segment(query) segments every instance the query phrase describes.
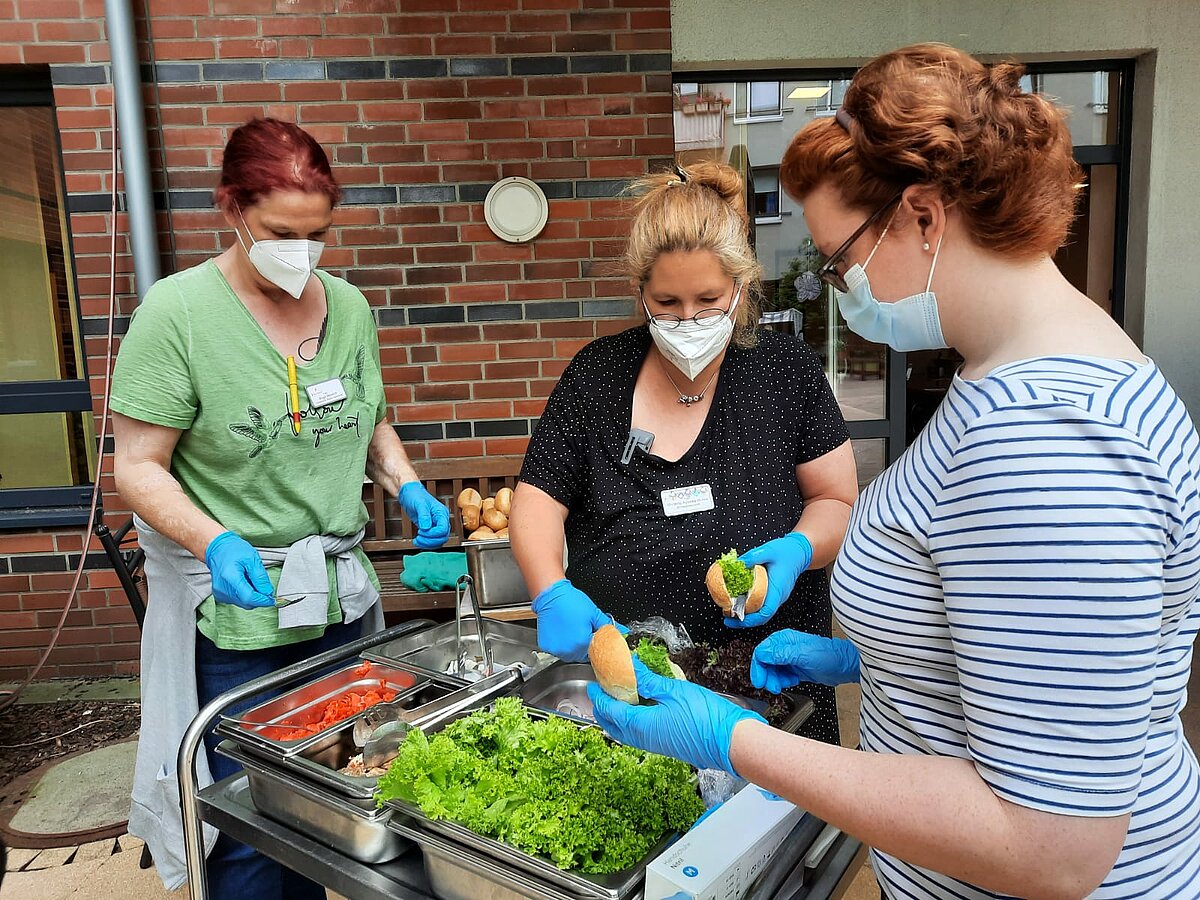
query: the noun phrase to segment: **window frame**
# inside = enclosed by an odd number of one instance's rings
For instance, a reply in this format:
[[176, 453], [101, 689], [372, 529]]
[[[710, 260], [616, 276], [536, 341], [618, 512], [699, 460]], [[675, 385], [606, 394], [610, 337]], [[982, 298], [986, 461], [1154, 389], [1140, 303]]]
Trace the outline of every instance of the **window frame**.
[[[65, 178], [66, 173], [49, 66], [29, 70], [14, 68], [5, 72], [0, 88], [0, 107], [49, 107], [54, 115], [55, 126], [53, 130], [61, 194], [64, 201], [64, 253], [70, 260], [67, 278], [75, 299], [75, 325], [81, 346], [79, 379], [0, 382], [0, 415], [50, 413], [93, 414], [94, 402], [88, 373], [85, 331], [74, 256], [74, 243], [71, 228], [70, 201]], [[97, 472], [92, 472], [93, 480], [77, 485], [30, 488], [0, 488], [0, 531], [86, 524]]]
[[[734, 125], [761, 123], [759, 122], [781, 122], [784, 117], [783, 111], [784, 107], [783, 81], [769, 80], [762, 81], [749, 79], [737, 79], [738, 83], [744, 86], [747, 101], [745, 115], [740, 115], [737, 110], [736, 87], [734, 102]], [[778, 98], [778, 102], [774, 112], [758, 115], [754, 114], [752, 102], [752, 84], [770, 84], [776, 84]]]
[[[754, 171], [761, 173], [771, 172], [774, 176], [775, 182], [774, 192], [776, 196], [776, 215], [759, 215], [755, 209], [755, 225], [761, 225], [778, 224], [782, 223], [784, 214], [783, 205], [783, 199], [784, 195], [782, 191], [779, 174], [779, 165], [773, 166], [759, 166], [753, 167]], [[755, 199], [760, 194], [769, 192], [755, 190]], [[757, 188], [757, 176], [754, 183]], [[757, 207], [757, 198], [754, 205]]]

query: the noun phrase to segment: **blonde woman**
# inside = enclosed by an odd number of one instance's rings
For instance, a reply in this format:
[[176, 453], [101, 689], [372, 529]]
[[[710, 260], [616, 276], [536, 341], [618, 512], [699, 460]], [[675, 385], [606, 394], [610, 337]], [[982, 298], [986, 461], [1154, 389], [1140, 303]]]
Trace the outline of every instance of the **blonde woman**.
[[[624, 262], [646, 324], [594, 341], [581, 351], [562, 376], [534, 433], [516, 493], [510, 530], [513, 547], [534, 601], [541, 647], [564, 659], [584, 659], [593, 630], [612, 619], [627, 622], [658, 614], [686, 626], [693, 639], [719, 645], [740, 633], [725, 627], [745, 627], [754, 640], [781, 626], [829, 635], [831, 615], [824, 566], [833, 559], [842, 541], [858, 482], [844, 421], [815, 354], [799, 338], [757, 330], [761, 270], [749, 242], [741, 179], [731, 167], [701, 163], [642, 179]], [[771, 587], [762, 610], [743, 621], [724, 620], [706, 591], [704, 574], [715, 558], [733, 547], [767, 568]], [[835, 743], [839, 737], [832, 688], [812, 686], [817, 709], [805, 733]], [[564, 536], [570, 564], [564, 570]]]

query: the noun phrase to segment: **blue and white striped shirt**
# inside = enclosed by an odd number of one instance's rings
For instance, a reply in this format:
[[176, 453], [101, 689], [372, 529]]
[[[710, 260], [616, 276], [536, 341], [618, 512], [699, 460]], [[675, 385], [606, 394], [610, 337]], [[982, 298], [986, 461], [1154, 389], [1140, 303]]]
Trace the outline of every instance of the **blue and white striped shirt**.
[[[969, 759], [998, 796], [1022, 806], [1073, 816], [1132, 815], [1126, 844], [1095, 898], [1200, 898], [1200, 768], [1179, 721], [1200, 617], [1200, 441], [1184, 406], [1153, 363], [1057, 356], [1009, 363], [977, 381], [955, 380], [941, 408], [907, 452], [867, 488], [856, 504], [832, 581], [833, 611], [862, 654], [861, 747], [880, 753], [936, 754]], [[986, 898], [995, 894], [876, 853], [875, 870], [891, 898]]]

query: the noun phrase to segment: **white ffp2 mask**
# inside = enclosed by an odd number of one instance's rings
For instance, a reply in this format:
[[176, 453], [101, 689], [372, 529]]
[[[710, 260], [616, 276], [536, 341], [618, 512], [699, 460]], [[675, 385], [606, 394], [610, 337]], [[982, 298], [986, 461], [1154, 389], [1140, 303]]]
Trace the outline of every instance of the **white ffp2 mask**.
[[643, 304], [649, 319], [650, 332], [655, 344], [664, 357], [692, 381], [726, 348], [734, 329], [733, 317], [740, 299], [741, 289], [739, 285], [728, 311], [719, 321], [711, 325], [702, 325], [693, 320], [681, 322], [674, 328], [665, 328], [655, 323], [643, 298]]
[[304, 239], [271, 240], [255, 241], [239, 209], [239, 215], [253, 244], [247, 249], [239, 231], [238, 237], [251, 262], [264, 278], [296, 299], [300, 298], [304, 289], [324, 250], [325, 243]]

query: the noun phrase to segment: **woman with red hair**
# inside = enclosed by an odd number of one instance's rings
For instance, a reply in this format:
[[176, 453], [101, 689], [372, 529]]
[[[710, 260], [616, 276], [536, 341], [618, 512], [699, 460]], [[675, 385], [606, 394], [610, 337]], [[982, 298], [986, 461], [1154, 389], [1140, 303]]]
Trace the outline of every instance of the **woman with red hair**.
[[[438, 547], [449, 535], [449, 511], [424, 489], [387, 417], [375, 324], [365, 297], [354, 286], [317, 269], [341, 193], [322, 147], [291, 122], [256, 118], [233, 132], [225, 149], [215, 200], [234, 236], [228, 249], [214, 259], [157, 282], [133, 317], [114, 370], [113, 393], [116, 486], [136, 516], [149, 592], [141, 658], [142, 718], [129, 830], [147, 842], [166, 887], [176, 889], [185, 879], [175, 761], [182, 735], [199, 708], [227, 690], [383, 627], [378, 580], [360, 546], [368, 515], [360, 497], [365, 474], [393, 494], [418, 528], [417, 547]], [[218, 898], [325, 898], [324, 889], [224, 836], [207, 833], [209, 895]], [[229, 776], [240, 767], [213, 751], [218, 739], [206, 735], [207, 759], [197, 761], [202, 784]]]
[[870, 844], [883, 893], [889, 898], [1200, 898], [1200, 767], [1180, 724], [1200, 609], [1200, 440], [1183, 405], [1159, 370], [1106, 314], [1067, 281], [1052, 262], [1074, 212], [1080, 176], [1062, 110], [1020, 87], [1020, 66], [984, 66], [961, 51], [930, 43], [877, 57], [856, 75], [835, 118], [811, 122], [795, 136], [782, 162], [781, 181], [801, 203], [816, 245], [828, 256], [818, 275], [833, 288], [848, 328], [900, 351], [953, 346], [965, 360], [938, 412], [910, 448], [857, 499], [831, 581], [832, 605], [849, 641], [783, 630], [758, 645], [750, 672], [755, 685], [778, 691], [804, 681], [862, 684], [861, 752], [772, 731], [752, 714], [701, 688], [639, 671], [638, 692], [658, 705], [633, 708], [594, 691], [599, 723], [625, 743], [736, 772]]

